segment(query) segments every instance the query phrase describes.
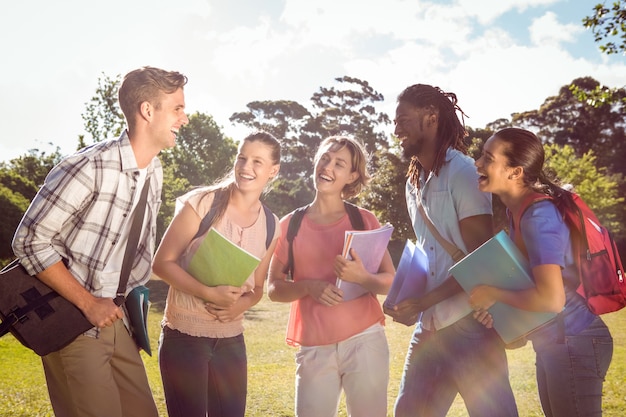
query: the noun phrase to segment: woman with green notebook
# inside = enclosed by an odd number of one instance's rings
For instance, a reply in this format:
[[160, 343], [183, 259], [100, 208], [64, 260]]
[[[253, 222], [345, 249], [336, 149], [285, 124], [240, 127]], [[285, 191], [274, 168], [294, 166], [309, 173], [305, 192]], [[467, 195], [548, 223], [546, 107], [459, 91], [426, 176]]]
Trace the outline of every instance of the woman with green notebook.
[[[242, 323], [244, 312], [260, 301], [271, 257], [278, 235], [277, 218], [262, 205], [259, 197], [279, 172], [280, 144], [270, 133], [258, 132], [247, 137], [241, 142], [232, 171], [222, 180], [211, 186], [196, 189], [177, 199], [177, 211], [156, 252], [153, 267], [154, 273], [170, 285], [162, 325], [162, 331], [159, 343], [159, 362], [169, 417], [236, 417], [245, 415], [247, 388], [247, 362]], [[215, 230], [223, 238], [259, 260], [258, 265], [242, 284], [222, 268], [217, 269], [222, 276], [214, 277], [208, 270], [188, 268], [207, 236], [215, 237]], [[202, 221], [208, 213], [212, 216], [211, 229], [205, 228]], [[225, 265], [233, 262], [231, 257], [223, 256], [216, 260]], [[221, 251], [213, 251], [216, 258]]]

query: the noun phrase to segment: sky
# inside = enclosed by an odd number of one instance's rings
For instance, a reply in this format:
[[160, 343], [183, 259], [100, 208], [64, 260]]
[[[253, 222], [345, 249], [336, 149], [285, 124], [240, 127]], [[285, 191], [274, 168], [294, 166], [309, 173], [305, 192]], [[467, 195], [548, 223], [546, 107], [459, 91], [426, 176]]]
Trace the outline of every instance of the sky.
[[4, 132], [0, 141], [0, 161], [7, 161], [34, 149], [49, 153], [59, 147], [63, 155], [74, 152], [80, 135], [86, 133], [81, 115], [98, 87], [98, 78], [119, 76], [145, 65], [182, 72], [190, 78], [185, 90], [187, 114], [199, 112], [211, 115], [227, 136], [239, 141], [248, 131], [232, 125], [228, 118], [235, 112], [245, 111], [248, 102], [266, 100], [294, 100], [309, 108], [311, 96], [322, 87], [336, 86], [334, 79], [345, 75], [365, 80], [386, 99], [378, 108], [393, 117], [397, 95], [410, 84], [425, 83], [456, 93], [468, 126], [480, 128], [500, 118], [510, 118], [512, 113], [535, 109], [577, 77], [590, 76], [609, 87], [626, 87], [626, 58], [622, 55], [608, 56], [600, 52], [591, 31], [583, 27], [581, 19], [593, 13], [593, 7], [599, 0], [160, 0], [25, 0], [0, 3], [0, 119]]

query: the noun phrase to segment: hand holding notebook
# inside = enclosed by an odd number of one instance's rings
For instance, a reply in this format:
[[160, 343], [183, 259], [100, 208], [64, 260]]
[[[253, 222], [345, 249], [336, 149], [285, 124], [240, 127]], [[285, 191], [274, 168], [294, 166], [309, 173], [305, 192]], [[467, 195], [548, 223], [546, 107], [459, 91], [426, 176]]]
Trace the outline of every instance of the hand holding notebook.
[[[379, 228], [371, 230], [353, 231], [345, 231], [345, 237], [344, 246], [342, 254], [346, 259], [352, 259], [349, 251], [353, 248], [361, 259], [366, 270], [371, 273], [377, 273], [386, 250], [394, 227], [388, 223]], [[336, 286], [343, 291], [343, 298], [345, 302], [359, 297], [369, 291], [359, 284], [343, 280], [337, 278]]]

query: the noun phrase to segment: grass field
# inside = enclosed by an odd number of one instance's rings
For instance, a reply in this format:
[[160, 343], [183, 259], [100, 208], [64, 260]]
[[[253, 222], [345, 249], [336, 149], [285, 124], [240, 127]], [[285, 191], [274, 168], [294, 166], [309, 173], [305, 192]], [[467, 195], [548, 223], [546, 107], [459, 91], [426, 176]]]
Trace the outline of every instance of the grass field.
[[[294, 349], [287, 346], [284, 341], [285, 328], [289, 308], [287, 304], [272, 303], [266, 297], [247, 314], [245, 335], [248, 352], [249, 368], [248, 416], [279, 417], [293, 416], [294, 386]], [[0, 338], [0, 358], [3, 364], [0, 368], [0, 417], [35, 417], [52, 416], [39, 357], [19, 344], [11, 335]], [[603, 316], [612, 331], [615, 343], [615, 352], [604, 389], [604, 417], [622, 417], [626, 415], [626, 394], [623, 387], [626, 376], [626, 310]], [[538, 400], [534, 375], [534, 356], [531, 345], [508, 352], [511, 383], [517, 400], [520, 417], [543, 416]], [[162, 416], [166, 416], [165, 406], [156, 355], [156, 347], [166, 285], [159, 281], [151, 281], [153, 306], [149, 320], [154, 356], [150, 357], [142, 353], [158, 407]], [[388, 321], [386, 328], [390, 349], [389, 417], [398, 388], [407, 347], [413, 329]], [[458, 417], [467, 416], [461, 399], [458, 396], [448, 415]], [[342, 400], [339, 416], [346, 416], [345, 406]]]

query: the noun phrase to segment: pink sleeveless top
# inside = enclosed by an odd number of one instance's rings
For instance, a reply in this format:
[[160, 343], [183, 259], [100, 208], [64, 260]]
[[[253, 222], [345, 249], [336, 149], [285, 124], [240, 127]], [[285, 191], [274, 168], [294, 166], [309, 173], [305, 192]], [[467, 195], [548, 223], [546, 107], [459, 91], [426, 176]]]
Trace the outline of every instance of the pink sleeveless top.
[[[288, 324], [286, 340], [290, 346], [316, 346], [337, 343], [358, 334], [376, 323], [384, 324], [385, 317], [379, 302], [374, 294], [369, 293], [358, 298], [333, 306], [325, 306], [307, 296], [292, 302]], [[294, 241], [294, 280], [309, 279], [325, 280], [334, 284], [337, 280], [333, 268], [333, 261], [336, 255], [341, 254], [344, 242], [344, 231], [353, 229], [347, 214], [335, 223], [320, 225], [309, 221], [308, 216], [304, 216], [301, 226]], [[290, 215], [281, 220], [281, 235], [274, 254], [283, 264], [287, 264], [288, 254], [288, 246], [286, 235]], [[373, 229], [381, 226], [375, 216], [367, 210], [360, 209], [366, 229]]]
[[[201, 299], [171, 287], [168, 292], [164, 314], [161, 324], [189, 335], [202, 337], [221, 338], [237, 336], [243, 332], [243, 313], [235, 320], [225, 323], [218, 321], [205, 310], [205, 302]], [[259, 215], [255, 223], [249, 227], [243, 228], [233, 222], [226, 214], [213, 226], [227, 238], [238, 245], [259, 258], [263, 258], [267, 251], [265, 246], [266, 236], [266, 219], [264, 210], [260, 209]], [[214, 194], [210, 193], [204, 187], [192, 191], [177, 199], [177, 207], [187, 204], [196, 211], [201, 218], [207, 214], [213, 201]], [[186, 268], [188, 264], [204, 236], [191, 241], [185, 253], [181, 256], [180, 263], [181, 267]], [[255, 285], [253, 272], [242, 287], [246, 291], [253, 290]], [[277, 236], [277, 228], [273, 236]]]

